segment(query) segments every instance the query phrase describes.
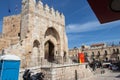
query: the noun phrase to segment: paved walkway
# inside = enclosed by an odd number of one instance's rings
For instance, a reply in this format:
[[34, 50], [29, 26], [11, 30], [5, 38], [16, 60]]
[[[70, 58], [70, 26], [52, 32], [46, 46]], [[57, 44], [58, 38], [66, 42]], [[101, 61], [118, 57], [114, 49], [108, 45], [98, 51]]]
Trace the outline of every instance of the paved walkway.
[[92, 76], [90, 78], [82, 79], [85, 80], [120, 80], [120, 72], [114, 72], [106, 70], [107, 71], [103, 74], [96, 74]]

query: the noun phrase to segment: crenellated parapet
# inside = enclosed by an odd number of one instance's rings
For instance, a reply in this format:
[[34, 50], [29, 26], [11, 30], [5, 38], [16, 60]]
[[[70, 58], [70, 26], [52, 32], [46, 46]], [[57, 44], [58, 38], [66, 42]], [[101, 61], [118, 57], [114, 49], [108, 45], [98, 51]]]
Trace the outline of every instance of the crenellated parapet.
[[51, 20], [52, 21], [59, 23], [62, 25], [65, 25], [65, 18], [62, 12], [61, 14], [57, 9], [56, 11], [53, 7], [49, 7], [46, 3], [45, 6], [41, 1], [41, 0], [37, 3], [36, 4], [35, 9], [36, 7], [35, 12], [35, 14], [39, 16], [41, 16]]
[[64, 26], [65, 24], [65, 18], [63, 14], [64, 13], [61, 13], [56, 10], [52, 7], [50, 7], [46, 4], [43, 4], [41, 0], [38, 1], [34, 0], [22, 0], [22, 11], [21, 15], [24, 16], [22, 19], [27, 17], [25, 16], [23, 15], [27, 15], [28, 18], [29, 17], [31, 16], [26, 14], [32, 13], [32, 16], [35, 16], [33, 17], [37, 16], [41, 18], [42, 17], [46, 18], [48, 20], [55, 22]]

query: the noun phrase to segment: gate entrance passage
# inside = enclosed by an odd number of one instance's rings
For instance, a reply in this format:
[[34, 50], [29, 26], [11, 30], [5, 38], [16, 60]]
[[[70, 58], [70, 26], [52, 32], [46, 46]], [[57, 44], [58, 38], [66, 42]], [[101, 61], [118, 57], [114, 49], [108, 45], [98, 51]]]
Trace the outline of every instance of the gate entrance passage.
[[45, 44], [45, 60], [46, 58], [49, 62], [53, 62], [54, 60], [54, 45], [51, 41], [47, 41]]

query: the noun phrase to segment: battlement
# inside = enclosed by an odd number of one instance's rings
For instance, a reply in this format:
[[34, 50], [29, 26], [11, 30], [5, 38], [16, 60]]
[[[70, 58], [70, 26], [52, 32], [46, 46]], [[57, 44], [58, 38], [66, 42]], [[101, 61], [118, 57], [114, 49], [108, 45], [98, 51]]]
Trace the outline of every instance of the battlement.
[[63, 13], [58, 12], [58, 10], [55, 10], [52, 6], [51, 8], [46, 4], [44, 5], [40, 0], [37, 4], [36, 2], [36, 12], [35, 13], [42, 16], [52, 20], [52, 21], [56, 20], [54, 21], [57, 22], [63, 25], [65, 24], [64, 19], [65, 21], [65, 18], [63, 14]]
[[62, 25], [65, 25], [65, 15], [64, 17], [63, 13], [61, 13], [56, 10], [52, 7], [50, 7], [46, 4], [43, 4], [41, 0], [38, 1], [34, 0], [23, 0], [22, 3], [22, 11], [23, 15], [29, 12], [33, 13], [34, 14], [36, 15], [34, 16], [43, 17], [54, 22], [58, 23]]

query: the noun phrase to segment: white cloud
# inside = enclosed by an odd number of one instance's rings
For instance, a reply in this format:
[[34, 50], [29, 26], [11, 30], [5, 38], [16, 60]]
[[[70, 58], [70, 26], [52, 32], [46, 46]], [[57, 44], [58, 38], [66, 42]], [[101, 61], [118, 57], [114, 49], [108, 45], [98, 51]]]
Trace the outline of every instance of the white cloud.
[[84, 37], [84, 35], [76, 34], [67, 34], [69, 42], [70, 41], [75, 41], [77, 39], [82, 39], [80, 38]]
[[113, 27], [117, 25], [120, 25], [120, 23], [118, 21], [104, 24], [101, 24], [97, 21], [90, 21], [92, 22], [88, 22], [81, 24], [70, 24], [66, 26], [66, 32], [68, 33], [72, 33], [83, 32], [94, 31], [104, 29]]
[[[64, 2], [62, 2], [58, 0], [57, 2], [55, 2], [54, 6], [59, 7], [59, 8], [62, 8], [62, 7], [65, 8], [65, 6], [67, 6], [70, 1], [70, 0], [66, 0]], [[59, 1], [59, 2], [58, 1]]]
[[101, 40], [93, 41], [86, 42], [85, 44], [89, 45], [97, 43], [105, 43], [109, 44], [107, 43], [111, 44], [109, 43], [115, 43], [119, 44], [120, 39], [118, 38], [116, 39], [112, 39], [108, 40], [110, 39], [105, 40]]
[[82, 11], [88, 10], [86, 9], [90, 6], [86, 5], [85, 6], [81, 6], [81, 7], [70, 14], [65, 17], [70, 17], [75, 15], [76, 14], [80, 13]]

